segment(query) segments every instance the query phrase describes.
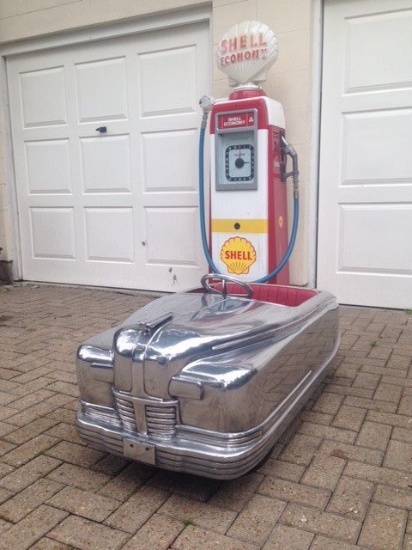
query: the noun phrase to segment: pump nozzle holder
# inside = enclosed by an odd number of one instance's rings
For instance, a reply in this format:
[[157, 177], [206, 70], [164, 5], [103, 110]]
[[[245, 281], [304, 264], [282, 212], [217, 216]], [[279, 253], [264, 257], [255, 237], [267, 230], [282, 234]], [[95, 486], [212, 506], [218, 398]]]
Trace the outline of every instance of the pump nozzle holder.
[[201, 125], [201, 129], [206, 129], [209, 113], [212, 109], [215, 102], [214, 98], [211, 97], [207, 95], [205, 95], [199, 100], [199, 104], [203, 111], [203, 113]]
[[199, 101], [199, 104], [202, 110], [205, 111], [209, 111], [212, 109], [215, 102], [214, 98], [211, 97], [205, 94], [204, 97], [203, 95]]

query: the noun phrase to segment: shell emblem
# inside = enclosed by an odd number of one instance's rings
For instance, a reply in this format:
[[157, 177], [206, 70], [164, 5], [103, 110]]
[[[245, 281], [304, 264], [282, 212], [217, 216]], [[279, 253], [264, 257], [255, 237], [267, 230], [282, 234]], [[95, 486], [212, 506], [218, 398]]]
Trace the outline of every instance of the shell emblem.
[[216, 56], [217, 67], [229, 77], [229, 84], [232, 86], [238, 86], [239, 84], [258, 83], [266, 80], [266, 72], [277, 59], [278, 55], [278, 44], [276, 36], [272, 30], [265, 24], [257, 21], [252, 21], [246, 20], [231, 27], [224, 35], [218, 45]]
[[220, 254], [220, 258], [227, 267], [228, 269], [228, 273], [232, 273], [238, 275], [248, 274], [251, 266], [256, 260], [256, 251], [253, 245], [249, 241], [244, 238], [238, 237], [232, 237], [224, 242], [221, 248]]

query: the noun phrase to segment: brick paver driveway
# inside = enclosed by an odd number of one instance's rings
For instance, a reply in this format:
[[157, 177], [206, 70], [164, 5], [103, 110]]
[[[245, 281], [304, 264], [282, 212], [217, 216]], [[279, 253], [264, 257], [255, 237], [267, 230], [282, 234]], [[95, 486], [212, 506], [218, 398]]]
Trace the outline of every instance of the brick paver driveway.
[[71, 549], [222, 550], [349, 550], [355, 548], [382, 550], [412, 548], [412, 522], [409, 518], [412, 505], [412, 316], [408, 312], [341, 307], [342, 342], [334, 374], [273, 450], [270, 460], [258, 471], [231, 482], [220, 482], [167, 472], [114, 457], [81, 444], [74, 428], [77, 392], [74, 361], [76, 348], [82, 340], [115, 324], [152, 299], [150, 295], [80, 288], [29, 285], [0, 290], [0, 548], [10, 550], [26, 549], [57, 550]]

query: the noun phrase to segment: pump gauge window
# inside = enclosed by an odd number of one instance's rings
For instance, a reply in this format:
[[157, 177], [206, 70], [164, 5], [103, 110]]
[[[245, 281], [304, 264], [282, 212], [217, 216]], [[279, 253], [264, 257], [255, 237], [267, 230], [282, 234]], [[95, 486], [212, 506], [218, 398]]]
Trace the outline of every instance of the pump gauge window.
[[228, 146], [225, 152], [225, 171], [227, 180], [231, 182], [235, 182], [252, 181], [254, 176], [254, 146], [250, 144], [241, 144], [237, 145]]
[[257, 189], [256, 164], [255, 130], [237, 130], [239, 131], [223, 132], [217, 134], [216, 149], [216, 187], [218, 191], [245, 190], [252, 190]]

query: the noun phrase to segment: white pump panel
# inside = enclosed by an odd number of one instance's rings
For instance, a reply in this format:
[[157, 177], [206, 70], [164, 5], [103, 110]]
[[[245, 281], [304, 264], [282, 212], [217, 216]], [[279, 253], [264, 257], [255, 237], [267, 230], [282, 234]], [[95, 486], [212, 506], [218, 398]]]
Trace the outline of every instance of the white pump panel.
[[[281, 250], [285, 250], [283, 233], [287, 234], [285, 184], [280, 181], [280, 133], [284, 128], [284, 118], [282, 104], [268, 98], [257, 88], [251, 92], [246, 90], [244, 99], [238, 98], [243, 92], [235, 92], [229, 99], [217, 101], [212, 112], [211, 153], [211, 251], [214, 264], [220, 272], [245, 281], [256, 281], [268, 275], [282, 258]], [[276, 250], [271, 250], [276, 239], [283, 244]], [[273, 237], [273, 231], [283, 236]]]

